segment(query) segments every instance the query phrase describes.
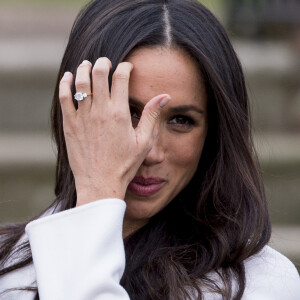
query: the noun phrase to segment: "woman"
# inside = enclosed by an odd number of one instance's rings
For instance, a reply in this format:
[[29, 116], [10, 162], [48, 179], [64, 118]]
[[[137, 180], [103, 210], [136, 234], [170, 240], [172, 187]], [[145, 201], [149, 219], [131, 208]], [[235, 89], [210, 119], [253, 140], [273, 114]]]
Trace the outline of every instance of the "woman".
[[28, 224], [9, 225], [1, 229], [1, 253], [0, 290], [7, 299], [126, 299], [297, 299], [300, 295], [300, 281], [295, 267], [283, 256], [267, 246], [271, 230], [263, 186], [251, 138], [247, 95], [241, 66], [223, 28], [211, 13], [198, 2], [186, 0], [95, 0], [86, 6], [75, 21], [60, 69], [52, 106], [52, 127], [58, 150], [56, 177], [56, 200], [45, 213]]

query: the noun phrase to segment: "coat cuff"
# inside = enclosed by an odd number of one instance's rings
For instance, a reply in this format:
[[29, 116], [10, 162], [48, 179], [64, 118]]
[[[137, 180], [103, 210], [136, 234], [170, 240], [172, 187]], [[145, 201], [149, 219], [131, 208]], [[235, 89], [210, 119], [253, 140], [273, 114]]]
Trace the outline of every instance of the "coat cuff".
[[85, 205], [64, 211], [30, 222], [25, 229], [28, 236], [32, 252], [34, 266], [36, 271], [39, 292], [41, 300], [64, 299], [84, 300], [89, 299], [129, 299], [127, 293], [119, 284], [125, 268], [125, 256], [122, 235], [123, 220], [126, 207], [125, 201], [118, 199], [101, 199]]

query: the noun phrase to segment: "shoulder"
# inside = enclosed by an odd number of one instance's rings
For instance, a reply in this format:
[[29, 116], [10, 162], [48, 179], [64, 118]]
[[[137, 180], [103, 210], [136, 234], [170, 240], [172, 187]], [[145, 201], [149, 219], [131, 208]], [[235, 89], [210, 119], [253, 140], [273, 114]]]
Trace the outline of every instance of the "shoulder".
[[274, 300], [278, 299], [295, 300], [300, 299], [300, 277], [293, 263], [287, 258], [275, 250], [268, 246], [265, 246], [259, 253], [249, 258], [245, 261], [246, 281], [246, 287], [243, 299], [255, 299], [259, 300], [262, 299], [266, 300], [270, 299]]

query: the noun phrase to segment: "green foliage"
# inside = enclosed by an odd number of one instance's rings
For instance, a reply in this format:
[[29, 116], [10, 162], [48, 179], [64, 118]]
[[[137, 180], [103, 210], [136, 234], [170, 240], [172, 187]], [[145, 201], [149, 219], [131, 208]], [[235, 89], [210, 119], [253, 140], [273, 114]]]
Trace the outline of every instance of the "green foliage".
[[214, 7], [222, 5], [223, 1], [221, 0], [200, 0], [198, 1], [202, 3], [206, 6], [210, 8], [210, 7]]

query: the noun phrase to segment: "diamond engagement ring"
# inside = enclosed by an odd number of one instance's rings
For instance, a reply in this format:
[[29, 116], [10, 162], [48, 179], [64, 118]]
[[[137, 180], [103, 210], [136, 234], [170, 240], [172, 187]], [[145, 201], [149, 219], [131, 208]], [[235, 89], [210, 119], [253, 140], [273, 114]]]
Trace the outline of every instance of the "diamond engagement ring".
[[81, 101], [85, 99], [86, 98], [88, 97], [86, 96], [90, 96], [93, 94], [81, 93], [83, 92], [78, 92], [74, 95], [74, 99], [78, 101]]

